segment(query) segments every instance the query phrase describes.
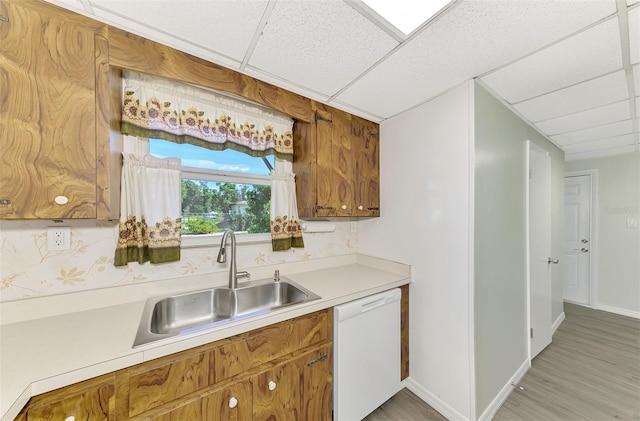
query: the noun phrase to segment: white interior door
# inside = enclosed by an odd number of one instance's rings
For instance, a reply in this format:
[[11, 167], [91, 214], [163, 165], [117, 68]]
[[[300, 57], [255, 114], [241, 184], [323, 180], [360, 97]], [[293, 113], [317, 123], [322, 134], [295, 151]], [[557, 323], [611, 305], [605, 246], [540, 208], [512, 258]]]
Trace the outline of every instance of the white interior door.
[[591, 226], [590, 219], [591, 197], [591, 175], [581, 175], [579, 176], [570, 176], [565, 178], [565, 235], [563, 265], [563, 295], [565, 301], [585, 305], [590, 305], [590, 254]]
[[550, 193], [551, 184], [550, 173], [551, 164], [549, 154], [529, 141], [529, 162], [528, 201], [529, 275], [530, 335], [530, 353], [532, 359], [547, 346], [551, 343], [552, 331], [551, 286], [551, 216]]

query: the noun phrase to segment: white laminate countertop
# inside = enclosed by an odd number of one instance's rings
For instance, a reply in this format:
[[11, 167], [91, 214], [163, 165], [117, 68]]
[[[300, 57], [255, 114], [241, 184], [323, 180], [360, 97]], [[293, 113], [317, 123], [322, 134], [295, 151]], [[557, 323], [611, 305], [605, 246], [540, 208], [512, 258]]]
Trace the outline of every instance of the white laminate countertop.
[[[410, 283], [410, 266], [361, 255], [336, 260], [339, 266], [316, 268], [311, 263], [307, 272], [298, 265], [288, 269], [304, 271], [288, 273], [284, 264], [281, 274], [322, 297], [318, 300], [274, 311], [267, 314], [233, 322], [226, 325], [163, 340], [135, 348], [132, 348], [147, 296], [134, 295], [136, 300], [91, 308], [88, 303], [108, 297], [113, 303], [114, 291], [93, 292], [78, 305], [78, 297], [56, 297], [49, 300], [55, 304], [49, 315], [36, 302], [11, 303], [5, 315], [18, 314], [22, 311], [38, 314], [35, 318], [28, 318], [0, 325], [0, 415], [2, 421], [12, 420], [32, 396], [146, 361], [302, 315], [337, 305]], [[183, 277], [179, 282], [184, 291], [202, 289], [200, 281], [191, 283]], [[162, 295], [156, 286], [148, 296]], [[70, 308], [69, 312], [60, 309], [61, 305]], [[176, 293], [175, 286], [166, 292]]]

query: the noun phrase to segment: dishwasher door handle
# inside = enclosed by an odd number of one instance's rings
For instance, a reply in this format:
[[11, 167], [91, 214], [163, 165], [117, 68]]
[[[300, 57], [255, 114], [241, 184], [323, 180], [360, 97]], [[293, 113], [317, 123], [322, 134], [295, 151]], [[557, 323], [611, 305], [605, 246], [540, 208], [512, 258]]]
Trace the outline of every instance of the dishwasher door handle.
[[385, 296], [375, 300], [361, 305], [361, 313], [364, 313], [372, 310], [385, 305], [386, 304], [386, 300]]

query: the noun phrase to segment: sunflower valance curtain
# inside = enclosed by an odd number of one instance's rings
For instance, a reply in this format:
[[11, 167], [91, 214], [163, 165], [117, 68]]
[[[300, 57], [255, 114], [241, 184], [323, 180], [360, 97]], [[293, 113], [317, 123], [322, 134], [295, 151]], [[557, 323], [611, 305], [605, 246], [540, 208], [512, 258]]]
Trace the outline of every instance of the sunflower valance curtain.
[[275, 169], [271, 173], [271, 206], [270, 217], [271, 223], [272, 251], [278, 251], [287, 250], [293, 247], [298, 248], [304, 247], [303, 239], [298, 217], [295, 187], [295, 176], [292, 171], [292, 163], [285, 161], [278, 161]]
[[188, 143], [214, 150], [233, 149], [257, 157], [272, 155], [291, 162], [293, 155], [292, 119], [282, 114], [225, 97], [208, 90], [191, 85], [133, 72], [124, 71], [124, 97], [121, 127], [121, 133], [136, 136], [162, 139], [178, 143]]
[[143, 263], [148, 261], [152, 263], [162, 263], [180, 260], [181, 230], [181, 166], [180, 159], [172, 158], [161, 159], [146, 155], [139, 155], [124, 153], [121, 183], [121, 209], [118, 239], [114, 262], [114, 266], [124, 266], [131, 262]]

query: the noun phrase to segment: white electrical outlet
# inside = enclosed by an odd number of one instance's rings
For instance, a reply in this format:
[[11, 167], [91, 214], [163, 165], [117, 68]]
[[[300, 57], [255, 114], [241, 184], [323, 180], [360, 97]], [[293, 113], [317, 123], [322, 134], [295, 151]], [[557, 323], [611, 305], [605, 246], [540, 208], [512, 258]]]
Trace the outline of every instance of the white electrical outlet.
[[53, 227], [47, 227], [47, 247], [49, 251], [62, 250], [69, 250], [71, 237], [70, 232], [70, 227], [62, 227], [57, 226]]

